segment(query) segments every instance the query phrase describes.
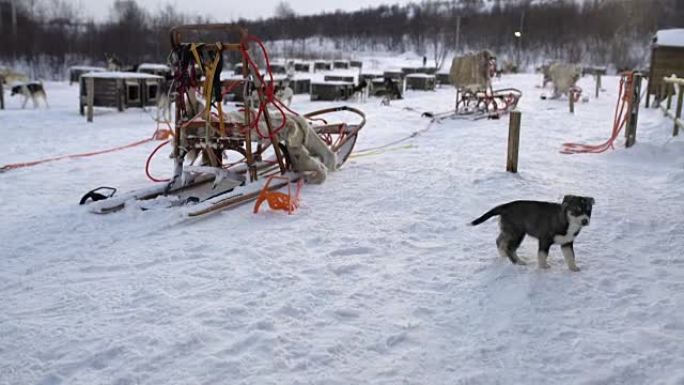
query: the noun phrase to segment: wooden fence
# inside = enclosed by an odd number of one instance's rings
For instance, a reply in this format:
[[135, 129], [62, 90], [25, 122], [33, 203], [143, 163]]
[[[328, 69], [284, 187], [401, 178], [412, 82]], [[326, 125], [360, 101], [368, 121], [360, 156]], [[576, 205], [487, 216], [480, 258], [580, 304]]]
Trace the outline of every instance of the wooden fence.
[[[684, 78], [679, 78], [673, 75], [673, 76], [664, 78], [663, 80], [666, 86], [661, 88], [661, 98], [660, 107], [666, 116], [672, 119], [674, 123], [673, 128], [673, 136], [677, 136], [680, 129], [684, 129], [684, 121], [682, 118], [682, 112], [684, 93]], [[676, 95], [676, 112], [672, 112], [672, 101]]]

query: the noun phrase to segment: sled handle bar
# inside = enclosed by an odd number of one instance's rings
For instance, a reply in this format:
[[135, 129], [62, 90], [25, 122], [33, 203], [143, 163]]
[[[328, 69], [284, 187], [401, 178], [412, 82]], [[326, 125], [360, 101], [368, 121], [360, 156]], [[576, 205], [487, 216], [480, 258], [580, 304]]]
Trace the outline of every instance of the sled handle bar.
[[[177, 47], [183, 44], [182, 37], [184, 33], [193, 32], [200, 32], [217, 31], [229, 33], [235, 33], [239, 35], [239, 42], [243, 41], [248, 35], [247, 30], [235, 24], [191, 24], [189, 25], [185, 25], [173, 27], [170, 31], [170, 36], [172, 47]], [[230, 47], [235, 46], [239, 47], [239, 44], [233, 43], [225, 43], [223, 44]]]

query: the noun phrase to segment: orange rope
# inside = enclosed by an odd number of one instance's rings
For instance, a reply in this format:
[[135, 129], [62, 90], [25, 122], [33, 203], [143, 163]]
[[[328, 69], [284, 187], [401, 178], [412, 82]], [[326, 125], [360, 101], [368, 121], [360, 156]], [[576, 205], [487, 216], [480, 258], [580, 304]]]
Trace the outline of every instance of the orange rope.
[[572, 143], [564, 143], [561, 148], [560, 152], [564, 154], [595, 153], [601, 153], [614, 148], [613, 143], [618, 137], [623, 127], [625, 126], [631, 112], [633, 103], [633, 72], [625, 73], [620, 82], [618, 101], [616, 105], [613, 126], [610, 138], [606, 142], [596, 145]]
[[155, 140], [153, 137], [125, 145], [109, 149], [99, 151], [75, 154], [59, 156], [35, 161], [16, 163], [6, 165], [0, 168], [0, 172], [3, 172], [20, 168], [30, 167], [41, 164], [64, 159], [73, 159], [94, 156], [114, 152], [137, 146]]

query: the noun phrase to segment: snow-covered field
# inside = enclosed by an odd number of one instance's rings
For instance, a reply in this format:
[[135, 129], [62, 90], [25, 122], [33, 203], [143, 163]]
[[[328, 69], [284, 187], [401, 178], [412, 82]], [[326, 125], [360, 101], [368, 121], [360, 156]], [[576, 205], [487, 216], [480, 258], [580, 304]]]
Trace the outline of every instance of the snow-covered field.
[[[254, 216], [251, 205], [196, 221], [183, 221], [175, 211], [125, 211], [106, 216], [92, 215], [76, 204], [83, 192], [108, 184], [124, 191], [149, 185], [143, 173], [144, 161], [156, 143], [96, 157], [62, 161], [0, 173], [0, 384], [151, 384], [684, 384], [684, 140], [671, 138], [671, 125], [657, 110], [641, 110], [636, 147], [626, 150], [621, 139], [615, 150], [599, 155], [561, 155], [558, 151], [563, 141], [603, 142], [609, 134], [619, 79], [604, 78], [606, 92], [568, 114], [566, 101], [540, 101], [539, 75], [504, 76], [494, 87], [516, 86], [523, 90], [519, 175], [504, 172], [509, 119], [482, 121], [448, 120], [387, 151], [352, 159], [321, 186], [304, 186], [301, 207], [293, 216], [266, 211]], [[20, 101], [6, 94], [7, 109], [0, 112], [0, 165], [113, 147], [148, 137], [155, 128], [149, 111], [96, 109], [93, 125], [78, 114], [77, 89], [64, 83], [46, 83], [51, 109], [19, 109]], [[552, 251], [550, 271], [536, 269], [536, 241], [525, 239], [519, 254], [532, 263], [518, 267], [499, 257], [495, 248], [496, 220], [474, 228], [465, 224], [496, 204], [516, 199], [560, 200], [564, 194], [590, 195], [596, 199], [592, 222], [575, 243], [580, 273], [567, 270], [556, 246]], [[454, 89], [443, 88], [435, 92], [410, 92], [387, 108], [377, 98], [357, 105], [369, 115], [356, 149], [382, 145], [426, 127], [429, 121], [404, 107], [442, 112], [452, 105]], [[292, 106], [301, 113], [337, 103], [313, 103], [298, 94]], [[153, 173], [168, 176], [172, 167], [165, 154], [154, 161]], [[591, 95], [594, 81], [586, 76], [579, 83]]]

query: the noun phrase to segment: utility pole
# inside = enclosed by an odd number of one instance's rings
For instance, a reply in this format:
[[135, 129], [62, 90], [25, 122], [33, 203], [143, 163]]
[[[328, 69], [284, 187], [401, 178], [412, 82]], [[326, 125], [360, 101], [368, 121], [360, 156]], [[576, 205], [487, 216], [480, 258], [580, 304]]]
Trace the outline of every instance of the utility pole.
[[524, 25], [525, 11], [523, 10], [521, 15], [519, 28], [515, 35], [517, 38], [517, 60], [518, 71], [522, 71], [521, 60], [522, 41], [523, 31]]
[[15, 0], [10, 0], [11, 12], [12, 28], [13, 36], [16, 37], [17, 35], [17, 18]]
[[461, 16], [458, 16], [457, 18], [456, 29], [456, 53], [458, 54], [460, 50], [460, 30], [461, 20]]

